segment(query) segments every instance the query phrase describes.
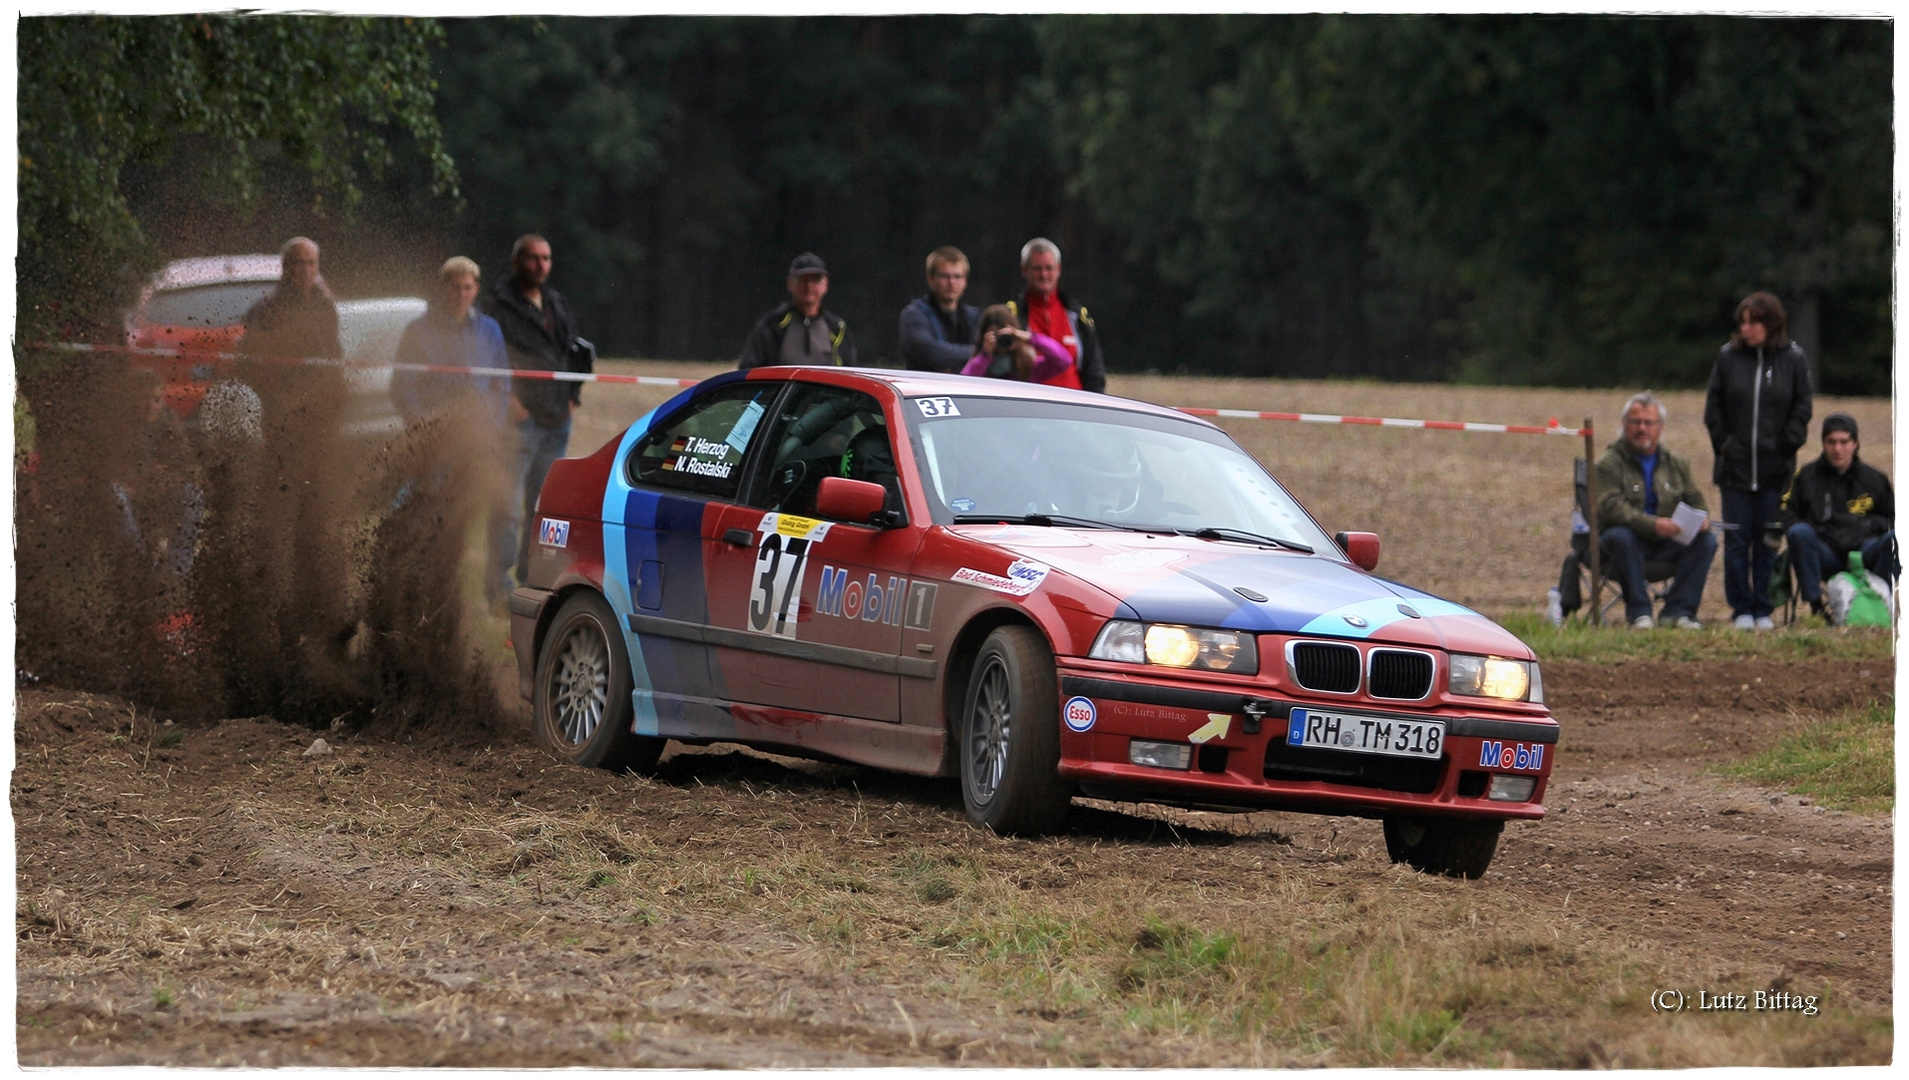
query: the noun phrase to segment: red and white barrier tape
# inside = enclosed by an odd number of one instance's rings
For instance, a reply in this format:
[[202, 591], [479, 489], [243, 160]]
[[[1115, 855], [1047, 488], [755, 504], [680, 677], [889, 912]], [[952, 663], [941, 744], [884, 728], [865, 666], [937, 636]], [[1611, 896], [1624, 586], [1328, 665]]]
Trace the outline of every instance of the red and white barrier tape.
[[[212, 360], [266, 360], [313, 365], [388, 367], [395, 370], [444, 374], [539, 379], [567, 382], [686, 387], [697, 385], [701, 380], [648, 376], [393, 363], [357, 366], [342, 360], [314, 358], [259, 358], [246, 354], [74, 343], [46, 343], [36, 346], [78, 352], [114, 353]], [[1560, 426], [1554, 417], [1547, 426], [1497, 424], [1329, 414], [1277, 412], [1178, 406], [1174, 409], [1194, 416], [1239, 419], [1248, 419], [1511, 434], [1559, 435], [1581, 437], [1593, 433], [1588, 429]]]

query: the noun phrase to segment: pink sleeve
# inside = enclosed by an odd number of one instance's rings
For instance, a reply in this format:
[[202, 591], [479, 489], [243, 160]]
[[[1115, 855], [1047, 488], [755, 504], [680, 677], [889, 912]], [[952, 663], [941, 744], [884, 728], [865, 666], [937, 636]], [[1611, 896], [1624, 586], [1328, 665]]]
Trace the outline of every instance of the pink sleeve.
[[1073, 357], [1062, 344], [1048, 336], [1037, 332], [1030, 332], [1030, 337], [1037, 355], [1031, 374], [1032, 381], [1043, 381], [1054, 377], [1075, 366]]
[[961, 370], [960, 374], [966, 376], [986, 376], [991, 357], [985, 354], [976, 353]]

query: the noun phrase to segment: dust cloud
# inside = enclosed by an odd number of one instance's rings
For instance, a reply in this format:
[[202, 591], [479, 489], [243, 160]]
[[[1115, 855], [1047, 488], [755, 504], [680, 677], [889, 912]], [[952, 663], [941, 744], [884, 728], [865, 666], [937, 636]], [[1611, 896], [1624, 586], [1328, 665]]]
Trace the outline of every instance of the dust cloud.
[[124, 696], [170, 717], [197, 718], [267, 715], [288, 723], [384, 729], [500, 724], [502, 712], [494, 674], [468, 633], [486, 603], [466, 549], [483, 546], [488, 518], [503, 497], [502, 433], [464, 409], [453, 409], [392, 436], [368, 438], [340, 432], [347, 385], [339, 368], [238, 364], [221, 369], [201, 403], [168, 402], [159, 376], [115, 356], [66, 357], [22, 366], [21, 389], [35, 416], [37, 464], [21, 476], [16, 508], [18, 678]]

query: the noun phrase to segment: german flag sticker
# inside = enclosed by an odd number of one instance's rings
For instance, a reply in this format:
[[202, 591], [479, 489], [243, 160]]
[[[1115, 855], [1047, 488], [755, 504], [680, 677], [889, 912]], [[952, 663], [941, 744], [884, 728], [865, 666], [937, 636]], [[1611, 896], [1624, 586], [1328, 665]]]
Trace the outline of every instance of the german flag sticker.
[[690, 441], [689, 436], [683, 436], [674, 441], [671, 445], [670, 450], [670, 454], [680, 455], [688, 448]]

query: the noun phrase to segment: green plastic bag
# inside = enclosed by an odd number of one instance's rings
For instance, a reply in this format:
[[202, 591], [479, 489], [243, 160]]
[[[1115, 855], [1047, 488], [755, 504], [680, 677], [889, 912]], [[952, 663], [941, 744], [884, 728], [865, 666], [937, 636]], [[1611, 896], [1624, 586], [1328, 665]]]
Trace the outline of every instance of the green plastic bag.
[[1787, 607], [1791, 600], [1792, 590], [1789, 557], [1789, 553], [1787, 549], [1778, 553], [1771, 571], [1765, 599], [1773, 611]]
[[1888, 583], [1864, 570], [1860, 552], [1849, 553], [1849, 570], [1838, 574], [1825, 584], [1825, 596], [1832, 623], [1851, 626], [1887, 627], [1892, 625], [1891, 597]]

